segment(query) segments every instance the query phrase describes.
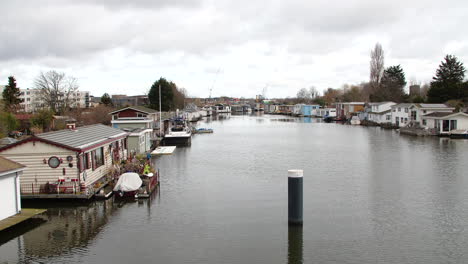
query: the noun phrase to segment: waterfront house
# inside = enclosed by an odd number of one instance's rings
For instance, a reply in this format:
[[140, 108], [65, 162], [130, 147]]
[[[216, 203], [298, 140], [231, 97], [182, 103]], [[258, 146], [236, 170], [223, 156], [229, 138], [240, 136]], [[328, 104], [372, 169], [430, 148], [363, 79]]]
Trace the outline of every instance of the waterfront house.
[[299, 116], [303, 116], [307, 117], [314, 116], [317, 114], [317, 109], [321, 108], [320, 107], [319, 105], [313, 105], [299, 104], [295, 104], [293, 110], [293, 115]]
[[318, 108], [316, 112], [316, 116], [325, 118], [328, 117], [336, 117], [336, 109], [334, 108]]
[[112, 122], [112, 127], [121, 129], [126, 128], [130, 129], [133, 128], [144, 128], [153, 129], [157, 125], [158, 117], [158, 111], [146, 107], [140, 106], [133, 106], [129, 107], [125, 107], [109, 113], [112, 117], [111, 124]]
[[468, 130], [468, 114], [461, 112], [454, 113], [448, 112], [435, 112], [422, 116], [422, 126], [423, 126], [429, 129], [434, 129], [435, 134], [440, 135], [448, 135], [451, 131], [456, 130]]
[[21, 198], [89, 198], [93, 196], [95, 191], [106, 178], [114, 164], [119, 163], [127, 158], [127, 132], [100, 124], [92, 125], [38, 134], [10, 145], [0, 148], [0, 155], [11, 160], [27, 166], [20, 178]]
[[435, 112], [449, 113], [453, 112], [454, 108], [446, 106], [445, 104], [421, 104], [406, 103], [391, 105], [392, 119], [392, 124], [398, 127], [402, 127], [407, 126], [410, 122], [415, 124], [422, 125], [422, 116]]
[[158, 114], [159, 112], [153, 109], [141, 106], [132, 106], [130, 107], [125, 107], [110, 113], [113, 116], [111, 121], [112, 127], [121, 129], [125, 131], [130, 132], [128, 142], [128, 150], [134, 153], [145, 153], [149, 151], [152, 144], [152, 140], [156, 138], [156, 131], [159, 126], [158, 121], [159, 119]]
[[413, 106], [415, 104], [409, 103], [399, 103], [401, 104], [396, 104], [391, 106], [391, 115], [392, 125], [396, 126], [397, 127], [403, 127], [407, 125], [409, 121], [410, 117], [409, 107]]
[[390, 123], [392, 122], [391, 117], [392, 117], [391, 112], [391, 106], [395, 105], [397, 103], [391, 102], [380, 102], [376, 103], [369, 103], [367, 109], [367, 120], [373, 122], [380, 124], [385, 123]]
[[347, 102], [343, 103], [339, 102], [341, 103], [336, 103], [336, 113], [338, 118], [343, 119], [348, 119], [353, 115], [355, 115], [360, 112], [364, 111], [365, 103], [363, 102]]
[[280, 105], [279, 108], [279, 113], [282, 114], [290, 115], [292, 114], [294, 109], [294, 105]]
[[0, 217], [0, 221], [21, 212], [21, 203], [19, 181], [25, 166], [0, 156]]

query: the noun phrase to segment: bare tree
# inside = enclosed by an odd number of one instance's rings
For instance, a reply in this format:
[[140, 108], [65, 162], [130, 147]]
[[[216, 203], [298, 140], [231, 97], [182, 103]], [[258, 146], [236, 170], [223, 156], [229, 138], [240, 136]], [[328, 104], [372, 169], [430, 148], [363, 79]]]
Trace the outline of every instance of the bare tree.
[[297, 93], [296, 97], [298, 102], [303, 103], [307, 102], [310, 98], [310, 94], [308, 90], [305, 88], [301, 88]]
[[39, 89], [38, 100], [40, 102], [35, 102], [41, 104], [49, 108], [55, 113], [63, 113], [67, 109], [71, 107], [74, 102], [72, 100], [72, 95], [77, 92], [79, 85], [78, 87], [77, 81], [74, 77], [68, 76], [64, 73], [60, 73], [55, 71], [49, 71], [45, 73], [41, 72], [34, 82], [34, 88]]
[[383, 74], [384, 68], [384, 52], [380, 43], [376, 43], [375, 47], [374, 48], [371, 52], [370, 71], [370, 84], [373, 91], [374, 92], [379, 88]]
[[319, 96], [319, 92], [317, 90], [314, 86], [311, 86], [309, 89], [310, 98], [313, 99]]

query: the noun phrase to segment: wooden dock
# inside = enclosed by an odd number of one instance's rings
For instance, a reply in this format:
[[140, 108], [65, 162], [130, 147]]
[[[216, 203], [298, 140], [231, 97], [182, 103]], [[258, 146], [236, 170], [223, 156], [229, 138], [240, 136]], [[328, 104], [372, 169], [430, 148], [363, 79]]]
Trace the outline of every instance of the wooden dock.
[[47, 211], [46, 209], [34, 209], [24, 208], [26, 209], [22, 209], [20, 213], [12, 216], [0, 221], [0, 232], [18, 224], [19, 224], [29, 219], [30, 219], [39, 214], [41, 214]]

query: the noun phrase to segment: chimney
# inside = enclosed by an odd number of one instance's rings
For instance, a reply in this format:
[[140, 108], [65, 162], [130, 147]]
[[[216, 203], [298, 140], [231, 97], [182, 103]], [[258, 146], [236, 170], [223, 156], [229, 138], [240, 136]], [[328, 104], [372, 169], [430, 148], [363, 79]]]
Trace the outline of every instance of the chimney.
[[76, 121], [72, 119], [68, 119], [70, 120], [66, 120], [66, 128], [70, 130], [76, 130]]

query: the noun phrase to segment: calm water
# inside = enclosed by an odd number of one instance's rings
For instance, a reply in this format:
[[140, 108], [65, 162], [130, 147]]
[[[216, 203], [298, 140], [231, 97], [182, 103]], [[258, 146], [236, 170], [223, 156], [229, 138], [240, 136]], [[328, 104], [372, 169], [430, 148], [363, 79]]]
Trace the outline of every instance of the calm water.
[[[0, 262], [47, 263], [299, 263], [417, 263], [468, 263], [468, 141], [400, 136], [396, 131], [322, 123], [312, 119], [294, 119], [277, 116], [232, 116], [226, 119], [198, 124], [215, 129], [215, 134], [195, 135], [191, 147], [177, 149], [175, 155], [154, 159], [163, 176], [160, 191], [149, 200], [139, 203], [115, 203], [111, 200], [73, 206], [54, 205], [45, 216], [48, 221], [0, 246]], [[304, 228], [289, 229], [287, 222], [287, 169], [304, 169]]]

